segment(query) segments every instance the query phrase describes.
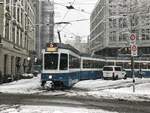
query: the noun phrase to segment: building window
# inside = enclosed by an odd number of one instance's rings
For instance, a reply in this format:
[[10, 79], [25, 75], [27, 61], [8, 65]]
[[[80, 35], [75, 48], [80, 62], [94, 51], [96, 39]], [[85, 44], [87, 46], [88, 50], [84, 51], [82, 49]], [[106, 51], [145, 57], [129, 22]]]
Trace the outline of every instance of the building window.
[[19, 16], [20, 12], [19, 7], [17, 10], [17, 21], [19, 22], [20, 21], [19, 17], [20, 19], [20, 14]]
[[127, 41], [128, 35], [124, 33], [120, 33], [119, 36], [119, 41]]
[[19, 28], [17, 28], [17, 37], [16, 44], [19, 45]]
[[116, 24], [116, 19], [109, 19], [109, 27], [112, 28], [116, 28], [117, 26], [116, 27], [117, 22]]
[[10, 20], [6, 19], [5, 24], [5, 38], [9, 40], [9, 21]]
[[15, 27], [13, 25], [12, 30], [12, 41], [15, 42]]
[[119, 18], [119, 28], [126, 28], [127, 26], [127, 19], [125, 18]]
[[110, 32], [109, 36], [109, 40], [112, 41], [116, 41], [116, 36], [117, 38], [116, 33], [116, 31], [111, 31], [113, 32]]

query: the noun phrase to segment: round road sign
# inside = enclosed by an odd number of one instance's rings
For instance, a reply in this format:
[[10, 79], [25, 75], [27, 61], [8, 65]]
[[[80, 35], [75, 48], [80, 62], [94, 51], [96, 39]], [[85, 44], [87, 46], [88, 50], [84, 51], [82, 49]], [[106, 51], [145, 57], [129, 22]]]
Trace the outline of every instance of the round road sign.
[[132, 45], [131, 47], [131, 51], [137, 51], [137, 46], [136, 45]]
[[135, 34], [131, 34], [130, 39], [132, 41], [136, 40], [136, 35]]

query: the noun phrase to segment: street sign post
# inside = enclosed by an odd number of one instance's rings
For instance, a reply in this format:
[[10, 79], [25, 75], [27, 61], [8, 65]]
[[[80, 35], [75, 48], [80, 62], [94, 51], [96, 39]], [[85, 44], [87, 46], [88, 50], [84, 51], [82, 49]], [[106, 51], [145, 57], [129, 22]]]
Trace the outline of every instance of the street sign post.
[[130, 45], [131, 49], [131, 68], [132, 72], [133, 84], [133, 92], [135, 92], [135, 81], [134, 68], [134, 56], [137, 56], [137, 49], [136, 40], [136, 36], [133, 32], [130, 37], [130, 43], [131, 47]]

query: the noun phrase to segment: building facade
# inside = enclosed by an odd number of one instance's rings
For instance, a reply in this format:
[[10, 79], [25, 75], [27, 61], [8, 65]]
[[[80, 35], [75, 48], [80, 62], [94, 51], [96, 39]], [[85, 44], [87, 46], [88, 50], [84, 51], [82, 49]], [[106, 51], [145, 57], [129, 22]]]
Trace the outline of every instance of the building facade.
[[4, 78], [9, 76], [12, 79], [16, 79], [14, 78], [19, 77], [20, 74], [27, 72], [27, 66], [28, 68], [30, 58], [29, 58], [33, 51], [35, 51], [35, 30], [34, 26], [35, 22], [35, 14], [33, 4], [34, 3], [30, 0], [0, 0], [0, 46], [0, 72], [2, 77]]
[[138, 53], [141, 54], [150, 54], [150, 19], [149, 0], [142, 0], [144, 1], [138, 0], [99, 0], [96, 5], [91, 15], [90, 20], [90, 51], [96, 53], [94, 54], [98, 54], [106, 56], [116, 56], [121, 52], [130, 54], [130, 43], [129, 39], [132, 33], [136, 34], [138, 49]]
[[54, 4], [52, 0], [41, 0], [39, 3], [39, 21], [38, 26], [39, 24], [38, 28], [39, 26], [39, 39], [37, 41], [38, 55], [39, 59], [41, 57], [41, 53], [42, 49], [44, 49], [46, 45], [46, 43], [51, 42], [55, 41], [54, 40]]
[[85, 54], [89, 53], [88, 42], [83, 41], [85, 42], [82, 41], [82, 37], [78, 36], [75, 36], [74, 39], [69, 40], [68, 38], [65, 42], [67, 44], [69, 44], [75, 48], [82, 53], [87, 53]]

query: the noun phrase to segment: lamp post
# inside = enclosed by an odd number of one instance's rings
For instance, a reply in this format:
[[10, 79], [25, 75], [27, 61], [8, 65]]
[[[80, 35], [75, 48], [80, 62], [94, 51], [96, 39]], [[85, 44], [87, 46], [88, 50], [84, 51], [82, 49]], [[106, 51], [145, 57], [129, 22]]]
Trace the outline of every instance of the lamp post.
[[30, 73], [31, 71], [31, 58], [29, 57], [27, 57], [28, 65], [27, 73]]

